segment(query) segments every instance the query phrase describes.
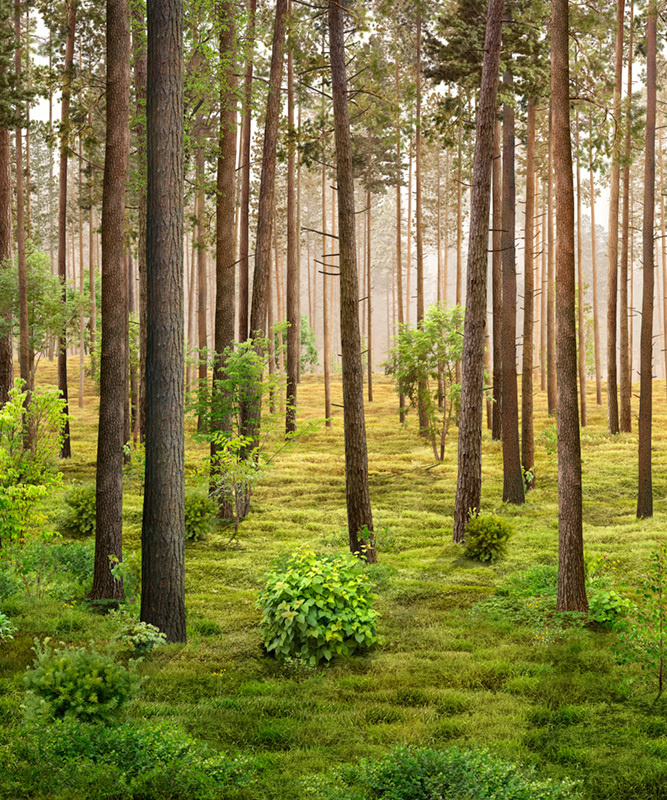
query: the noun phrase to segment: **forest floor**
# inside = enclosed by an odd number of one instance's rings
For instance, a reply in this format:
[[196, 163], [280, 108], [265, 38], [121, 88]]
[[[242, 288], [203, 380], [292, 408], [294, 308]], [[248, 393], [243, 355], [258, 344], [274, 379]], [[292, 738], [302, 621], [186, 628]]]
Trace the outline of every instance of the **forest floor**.
[[[161, 647], [140, 666], [149, 679], [128, 713], [134, 718], [174, 719], [195, 736], [230, 753], [252, 753], [258, 768], [256, 780], [238, 795], [249, 800], [304, 799], [309, 778], [362, 756], [379, 756], [400, 742], [437, 748], [483, 746], [504, 757], [537, 767], [539, 775], [581, 779], [583, 796], [590, 800], [667, 799], [667, 704], [655, 701], [658, 679], [642, 680], [638, 667], [616, 665], [614, 632], [560, 624], [553, 614], [558, 560], [557, 470], [553, 421], [547, 417], [545, 392], [535, 393], [536, 487], [519, 508], [502, 504], [502, 448], [484, 429], [483, 508], [511, 521], [515, 530], [506, 558], [487, 566], [466, 559], [451, 539], [456, 478], [456, 428], [451, 431], [444, 463], [434, 466], [431, 449], [418, 437], [414, 412], [403, 427], [398, 422], [396, 398], [389, 377], [374, 375], [375, 402], [366, 404], [371, 499], [379, 543], [378, 565], [368, 568], [379, 599], [381, 645], [369, 654], [337, 660], [316, 669], [288, 669], [263, 653], [256, 597], [272, 561], [306, 543], [322, 554], [347, 551], [342, 408], [336, 408], [331, 429], [322, 426], [277, 459], [255, 490], [250, 514], [231, 543], [229, 530], [217, 530], [186, 547], [187, 645]], [[664, 382], [654, 383], [654, 518], [639, 522], [635, 517], [637, 478], [636, 406], [632, 433], [610, 437], [606, 430], [606, 403], [595, 405], [594, 382], [588, 382], [589, 425], [582, 432], [585, 549], [589, 556], [607, 556], [603, 566], [617, 591], [634, 598], [654, 551], [667, 541], [667, 407]], [[77, 644], [111, 637], [107, 620], [60, 599], [13, 596], [0, 603], [20, 632], [0, 649], [0, 740], [9, 740], [21, 724], [22, 672], [32, 661], [33, 638], [48, 636]], [[71, 403], [73, 460], [62, 464], [64, 487], [49, 498], [44, 510], [55, 522], [68, 487], [94, 481], [97, 400], [88, 384], [84, 410]], [[125, 553], [139, 549], [142, 499], [136, 481], [126, 487], [124, 518]], [[306, 375], [299, 388], [299, 414], [306, 419], [323, 418], [322, 377]], [[193, 442], [194, 420], [188, 420], [187, 485], [205, 485], [201, 472], [205, 446]], [[53, 382], [55, 370], [49, 363], [40, 368], [39, 383]], [[333, 402], [343, 404], [340, 377], [334, 375]]]

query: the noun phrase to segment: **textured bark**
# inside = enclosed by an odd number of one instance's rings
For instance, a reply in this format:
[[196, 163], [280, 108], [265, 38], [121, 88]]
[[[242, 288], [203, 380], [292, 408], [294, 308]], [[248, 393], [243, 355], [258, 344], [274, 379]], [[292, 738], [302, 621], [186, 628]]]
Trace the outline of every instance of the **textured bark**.
[[[521, 461], [524, 471], [534, 473], [533, 401], [533, 392], [534, 310], [533, 306], [534, 296], [534, 238], [535, 192], [534, 158], [535, 142], [535, 102], [529, 99], [527, 127], [525, 223], [524, 277], [524, 309], [523, 332], [522, 373]], [[535, 481], [534, 477], [529, 483], [530, 488], [534, 487]]]
[[556, 244], [556, 293], [558, 328], [557, 355], [558, 371], [557, 382], [558, 482], [559, 564], [557, 610], [562, 611], [587, 611], [583, 554], [582, 515], [581, 461], [577, 390], [577, 365], [575, 307], [574, 197], [570, 132], [568, 37], [568, 0], [552, 0], [552, 39], [551, 76], [554, 159], [556, 186], [557, 239]]
[[458, 474], [453, 536], [454, 541], [462, 541], [469, 514], [479, 512], [481, 495], [481, 449], [483, 394], [483, 359], [486, 313], [489, 218], [491, 187], [491, 174], [494, 149], [493, 144], [504, 0], [489, 0], [486, 29], [482, 78], [477, 113], [476, 135], [473, 168], [471, 213], [467, 276], [467, 303], [464, 327], [460, 421], [459, 426]]
[[171, 642], [186, 642], [184, 562], [184, 412], [183, 257], [183, 0], [147, 0], [148, 37], [146, 122], [147, 126], [147, 227], [146, 232], [147, 266], [146, 453], [145, 490], [142, 535], [142, 580], [141, 619], [160, 628]]
[[[12, 251], [12, 216], [11, 212], [12, 196], [10, 161], [11, 157], [10, 134], [6, 128], [0, 128], [0, 268], [10, 268]], [[10, 332], [6, 337], [0, 338], [0, 406], [7, 402], [10, 390], [13, 385], [13, 356], [12, 337]]]
[[656, 81], [657, 0], [650, 0], [648, 9], [647, 32], [647, 101], [643, 216], [643, 288], [641, 325], [640, 398], [638, 433], [638, 487], [637, 518], [644, 518], [653, 516], [651, 444], [652, 440], [652, 395], [654, 284], [655, 253], [654, 239], [655, 179]]
[[342, 354], [346, 481], [346, 493], [350, 552], [360, 553], [370, 562], [377, 561], [372, 533], [373, 525], [368, 483], [368, 469], [363, 391], [363, 374], [359, 325], [357, 263], [356, 258], [354, 191], [347, 82], [345, 71], [344, 28], [343, 8], [334, 0], [329, 0], [329, 29], [338, 195], [340, 286], [340, 319]]
[[[502, 434], [504, 479], [503, 486], [503, 501], [520, 504], [524, 502], [524, 487], [522, 475], [519, 442], [516, 358], [516, 274], [515, 223], [515, 157], [514, 108], [506, 104], [503, 108], [503, 221], [502, 225], [503, 299], [502, 332]], [[508, 70], [503, 77], [503, 82], [511, 87], [514, 79]]]
[[[58, 273], [62, 286], [62, 297], [64, 303], [66, 295], [66, 243], [68, 150], [69, 142], [69, 113], [74, 47], [76, 15], [76, 0], [67, 0], [67, 31], [61, 109], [61, 128], [59, 186], [58, 234], [58, 253], [57, 257]], [[68, 416], [67, 348], [67, 342], [64, 330], [58, 339], [58, 387], [65, 402], [63, 413]], [[62, 458], [71, 458], [71, 449], [69, 421], [67, 417], [64, 429], [64, 436], [60, 454]]]
[[249, 308], [249, 221], [250, 199], [250, 157], [252, 106], [253, 56], [255, 26], [256, 0], [248, 0], [248, 23], [246, 35], [250, 50], [248, 57], [244, 79], [244, 89], [242, 113], [241, 158], [241, 189], [239, 219], [239, 340], [243, 342], [248, 338]]
[[123, 599], [123, 584], [111, 575], [109, 556], [122, 560], [123, 448], [125, 441], [125, 401], [127, 393], [126, 350], [127, 300], [124, 237], [125, 184], [128, 170], [129, 142], [130, 33], [127, 0], [107, 0], [106, 29], [107, 55], [106, 108], [106, 138], [102, 206], [102, 320], [100, 378], [100, 396], [96, 482], [96, 528], [94, 572], [91, 599]]
[[613, 118], [616, 124], [614, 132], [610, 178], [609, 220], [608, 229], [608, 287], [607, 310], [607, 381], [608, 427], [612, 435], [619, 432], [618, 388], [617, 381], [617, 329], [618, 255], [619, 197], [621, 148], [622, 143], [619, 128], [621, 113], [621, 95], [623, 51], [623, 28], [625, 0], [617, 0], [617, 23], [614, 96], [613, 103]]
[[[297, 228], [295, 148], [294, 81], [294, 60], [292, 48], [288, 55], [288, 125], [292, 138], [289, 144], [287, 179], [287, 276], [286, 299], [286, 315], [289, 326], [287, 333], [286, 429], [288, 435], [296, 432], [297, 387], [300, 355], [299, 326], [299, 286], [298, 253], [300, 238]], [[290, 1], [289, 10], [291, 16], [292, 7]]]
[[552, 127], [552, 110], [550, 115], [549, 128], [549, 143], [547, 197], [548, 251], [547, 288], [547, 399], [548, 413], [552, 415], [556, 413], [557, 398], [556, 377], [556, 341], [554, 303], [555, 275], [554, 208], [553, 142]]
[[493, 315], [492, 319], [493, 333], [493, 406], [492, 440], [500, 441], [502, 434], [502, 343], [501, 339], [502, 323], [502, 166], [501, 143], [501, 122], [497, 119], [494, 124], [493, 155], [493, 191], [492, 228], [492, 305]]
[[576, 178], [577, 228], [576, 232], [577, 240], [577, 276], [578, 298], [577, 306], [578, 318], [578, 353], [579, 391], [581, 422], [582, 427], [587, 426], [586, 381], [586, 352], [584, 306], [585, 302], [583, 268], [583, 252], [581, 214], [582, 209], [581, 196], [581, 185], [579, 147], [579, 109], [576, 113]]

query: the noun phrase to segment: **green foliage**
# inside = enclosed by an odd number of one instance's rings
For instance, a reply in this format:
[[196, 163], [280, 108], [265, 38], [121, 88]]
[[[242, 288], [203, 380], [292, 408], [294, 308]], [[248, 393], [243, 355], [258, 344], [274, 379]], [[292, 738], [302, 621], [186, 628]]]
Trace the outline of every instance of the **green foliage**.
[[557, 454], [557, 426], [555, 421], [553, 421], [543, 429], [538, 439], [545, 448], [547, 453], [551, 458]]
[[109, 559], [112, 565], [110, 571], [116, 580], [122, 581], [127, 603], [132, 603], [136, 601], [141, 592], [141, 555], [136, 552], [132, 552], [125, 555], [121, 562], [115, 555], [109, 555]]
[[68, 508], [61, 524], [66, 531], [72, 534], [84, 537], [94, 534], [96, 529], [96, 485], [89, 485], [72, 489], [65, 497], [65, 502]]
[[464, 552], [467, 557], [483, 562], [493, 562], [505, 554], [508, 540], [513, 533], [513, 528], [511, 523], [495, 515], [472, 516], [468, 521], [465, 530]]
[[211, 528], [217, 509], [216, 503], [206, 493], [198, 491], [186, 491], [185, 496], [185, 539], [196, 541], [204, 536]]
[[47, 637], [42, 644], [36, 638], [34, 647], [35, 657], [32, 668], [27, 668], [24, 680], [27, 691], [26, 709], [30, 718], [47, 718], [60, 719], [70, 716], [84, 722], [96, 721], [109, 722], [116, 718], [127, 703], [137, 695], [142, 682], [137, 674], [135, 661], [130, 661], [128, 669], [118, 663], [113, 655], [99, 653], [92, 642], [89, 647], [68, 647], [64, 645], [53, 649]]
[[16, 628], [8, 617], [4, 613], [0, 612], [0, 645], [5, 641], [13, 639], [13, 635], [16, 631]]
[[319, 556], [305, 547], [294, 554], [268, 574], [265, 587], [258, 597], [258, 607], [262, 609], [261, 631], [266, 649], [280, 660], [290, 657], [315, 665], [323, 659], [329, 660], [336, 655], [345, 655], [374, 646], [379, 641], [376, 630], [378, 615], [373, 609], [374, 596], [371, 591], [370, 582], [359, 560], [351, 556]]
[[122, 648], [131, 650], [137, 656], [145, 656], [150, 654], [154, 648], [166, 644], [166, 637], [157, 626], [136, 619], [121, 610], [120, 612], [114, 612], [119, 622], [119, 629], [112, 639]]
[[447, 433], [458, 412], [460, 396], [460, 385], [456, 380], [456, 371], [461, 359], [463, 340], [463, 330], [464, 308], [457, 306], [448, 308], [436, 303], [427, 310], [420, 325], [414, 329], [408, 324], [400, 326], [397, 345], [391, 351], [387, 370], [395, 376], [397, 392], [406, 396], [413, 408], [423, 408], [428, 419], [428, 435], [437, 461], [443, 461]]
[[111, 726], [65, 718], [54, 723], [25, 726], [0, 749], [0, 798], [41, 797], [47, 786], [52, 800], [90, 799], [101, 800], [216, 800], [250, 781], [253, 773], [251, 762], [243, 756], [231, 757], [196, 740], [173, 722], [145, 723], [129, 722]]
[[615, 649], [618, 662], [622, 664], [631, 663], [638, 664], [645, 679], [658, 679], [658, 698], [662, 693], [665, 664], [667, 663], [667, 547], [663, 546], [652, 555], [648, 573], [642, 582], [639, 592], [640, 599], [631, 613], [618, 621], [617, 625], [620, 631]]
[[324, 800], [460, 800], [482, 800], [487, 797], [496, 800], [574, 800], [580, 796], [575, 781], [558, 781], [536, 777], [535, 771], [498, 758], [485, 749], [471, 750], [452, 748], [442, 752], [423, 748], [410, 748], [401, 746], [394, 749], [378, 762], [364, 759], [356, 765], [343, 767], [333, 779], [326, 779], [310, 786], [310, 793]]
[[622, 597], [619, 593], [614, 590], [604, 589], [599, 589], [592, 594], [589, 598], [589, 620], [612, 627], [618, 622], [619, 618], [625, 615], [632, 607], [632, 602], [627, 598]]
[[319, 359], [316, 341], [315, 333], [310, 325], [309, 319], [307, 315], [301, 315], [300, 337], [301, 353], [300, 357], [301, 373], [313, 372], [319, 364]]

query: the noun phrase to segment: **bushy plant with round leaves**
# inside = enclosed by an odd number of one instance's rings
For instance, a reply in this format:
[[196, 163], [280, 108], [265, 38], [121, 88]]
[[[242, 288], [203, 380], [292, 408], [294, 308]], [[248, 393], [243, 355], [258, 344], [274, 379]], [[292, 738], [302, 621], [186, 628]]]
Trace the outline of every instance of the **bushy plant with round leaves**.
[[94, 484], [73, 488], [65, 497], [65, 502], [67, 509], [62, 519], [61, 526], [67, 532], [77, 536], [86, 537], [94, 534], [96, 529], [96, 488]]
[[369, 580], [360, 561], [351, 556], [319, 556], [305, 547], [292, 555], [281, 565], [268, 574], [265, 587], [259, 596], [257, 605], [262, 611], [261, 632], [266, 650], [280, 660], [297, 659], [314, 666], [323, 660], [329, 661], [336, 655], [347, 655], [373, 647], [378, 642], [377, 627], [378, 614], [373, 608], [374, 595]]
[[612, 628], [633, 606], [632, 601], [624, 597], [614, 590], [600, 589], [593, 592], [589, 599], [589, 620]]
[[150, 654], [154, 648], [166, 644], [166, 637], [157, 626], [120, 614], [120, 627], [113, 640], [122, 648], [131, 650], [137, 656], [145, 656]]
[[0, 612], [0, 645], [5, 641], [13, 639], [13, 635], [16, 630], [16, 628], [8, 617], [4, 613]]
[[508, 540], [513, 533], [513, 527], [509, 522], [496, 515], [480, 515], [471, 517], [466, 524], [464, 540], [464, 552], [466, 556], [472, 559], [487, 563], [495, 561], [505, 554]]
[[42, 644], [36, 638], [34, 647], [35, 657], [32, 667], [27, 668], [24, 678], [24, 683], [27, 689], [26, 708], [28, 718], [45, 718], [60, 719], [71, 716], [85, 722], [96, 721], [111, 722], [131, 699], [138, 694], [142, 682], [137, 673], [137, 661], [130, 661], [128, 668], [116, 661], [115, 655], [99, 653], [91, 642], [90, 647], [68, 647], [62, 643], [60, 647], [52, 648], [47, 637]]
[[185, 495], [185, 539], [196, 541], [210, 531], [213, 520], [217, 512], [217, 506], [214, 500], [205, 493], [197, 491], [188, 491]]

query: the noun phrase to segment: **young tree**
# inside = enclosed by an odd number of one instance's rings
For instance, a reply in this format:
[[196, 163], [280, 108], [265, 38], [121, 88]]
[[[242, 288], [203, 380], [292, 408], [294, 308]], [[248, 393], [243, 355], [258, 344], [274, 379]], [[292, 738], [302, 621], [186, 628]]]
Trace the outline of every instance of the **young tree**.
[[129, 146], [130, 36], [127, 0], [107, 0], [106, 9], [107, 42], [106, 63], [106, 137], [102, 206], [102, 323], [100, 373], [100, 397], [96, 481], [96, 528], [94, 573], [91, 599], [122, 599], [124, 595], [122, 584], [111, 575], [109, 556], [122, 560], [122, 529], [125, 402], [128, 383], [126, 343], [127, 300], [124, 243], [125, 187], [128, 169]]
[[552, 42], [552, 125], [557, 227], [556, 250], [556, 311], [558, 320], [557, 339], [557, 390], [559, 563], [557, 609], [561, 611], [587, 611], [583, 550], [582, 518], [581, 456], [577, 388], [577, 365], [575, 305], [574, 196], [570, 126], [568, 0], [553, 0], [551, 32]]
[[354, 186], [345, 58], [344, 9], [336, 0], [329, 0], [328, 9], [330, 48], [338, 195], [340, 286], [340, 325], [342, 338], [344, 423], [345, 437], [346, 491], [350, 552], [362, 553], [368, 562], [376, 562], [376, 553], [372, 534], [373, 524], [368, 484], [368, 467], [363, 392], [363, 374], [359, 322], [355, 229]]
[[461, 376], [461, 407], [459, 423], [458, 473], [453, 536], [454, 541], [462, 541], [469, 513], [479, 513], [481, 497], [481, 437], [482, 431], [484, 348], [486, 317], [489, 218], [496, 101], [498, 81], [504, 0], [489, 0], [480, 93], [477, 108], [477, 125], [473, 169], [473, 179], [467, 277], [467, 293]]
[[183, 270], [183, 0], [147, 0], [147, 91], [146, 114], [147, 142], [147, 324], [146, 391], [146, 464], [142, 540], [142, 582], [141, 619], [160, 628], [171, 642], [186, 642], [184, 591], [184, 384]]

